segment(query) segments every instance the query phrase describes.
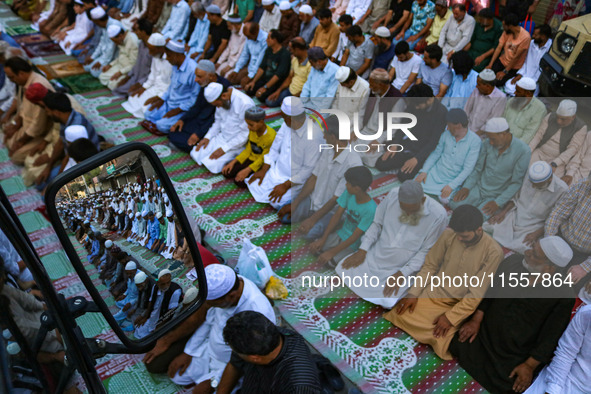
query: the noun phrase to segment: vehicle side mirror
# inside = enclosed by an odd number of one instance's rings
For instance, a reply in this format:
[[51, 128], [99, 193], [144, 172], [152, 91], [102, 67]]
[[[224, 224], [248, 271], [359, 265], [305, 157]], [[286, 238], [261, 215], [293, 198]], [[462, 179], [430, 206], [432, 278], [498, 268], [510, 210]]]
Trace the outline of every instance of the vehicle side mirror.
[[184, 209], [164, 168], [155, 152], [147, 144], [131, 142], [108, 149], [78, 164], [59, 175], [48, 185], [45, 197], [48, 215], [70, 261], [94, 302], [129, 353], [144, 353], [160, 338], [200, 308], [206, 299], [207, 291], [203, 264], [195, 238]]

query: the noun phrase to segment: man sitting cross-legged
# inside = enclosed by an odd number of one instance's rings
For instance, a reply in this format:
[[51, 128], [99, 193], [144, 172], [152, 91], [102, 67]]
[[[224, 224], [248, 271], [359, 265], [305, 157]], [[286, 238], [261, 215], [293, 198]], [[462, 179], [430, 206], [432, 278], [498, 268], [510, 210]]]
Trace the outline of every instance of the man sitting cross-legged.
[[269, 301], [256, 286], [253, 282], [236, 274], [230, 267], [219, 264], [212, 264], [204, 268], [208, 287], [207, 303], [201, 308], [206, 311], [198, 322], [194, 322], [194, 332], [184, 347], [184, 351], [171, 362], [168, 368], [168, 374], [176, 384], [183, 385], [197, 383], [196, 390], [203, 389], [211, 390], [213, 381], [219, 382], [226, 363], [230, 361], [231, 355], [231, 349], [222, 334], [227, 320], [241, 311], [254, 311], [261, 312], [268, 320], [275, 321], [275, 313]]
[[366, 275], [378, 277], [380, 281], [379, 286], [355, 286], [351, 288], [356, 294], [370, 302], [380, 305], [387, 309], [392, 308], [399, 298], [403, 297], [409, 286], [394, 286], [398, 282], [402, 282], [400, 278], [415, 274], [421, 267], [429, 250], [435, 243], [447, 225], [447, 215], [444, 208], [433, 199], [424, 195], [421, 185], [409, 179], [397, 189], [391, 191], [377, 208], [373, 222], [362, 238], [359, 250], [340, 262], [336, 268], [337, 275], [362, 276]]
[[[490, 283], [490, 276], [485, 275], [495, 272], [503, 257], [502, 249], [492, 238], [482, 230], [483, 216], [476, 207], [469, 205], [462, 205], [454, 211], [450, 220], [450, 228], [446, 229], [429, 252], [413, 286], [409, 291], [407, 297], [400, 300], [397, 307], [384, 315], [386, 319], [406, 332], [419, 342], [430, 345], [438, 356], [445, 360], [453, 359], [448, 349], [450, 342], [462, 323], [475, 312]], [[477, 284], [471, 283], [457, 287], [443, 281], [444, 275], [450, 277], [463, 276], [483, 278]], [[441, 286], [435, 286], [434, 276], [440, 280]]]
[[[514, 254], [506, 258], [501, 264], [497, 273], [497, 283], [487, 291], [486, 296], [470, 319], [464, 323], [450, 344], [450, 352], [456, 357], [463, 368], [486, 389], [493, 393], [523, 392], [531, 383], [540, 366], [550, 361], [559, 339], [569, 321], [574, 303], [574, 294], [569, 286], [556, 286], [557, 282], [547, 283], [541, 276], [538, 280], [534, 274], [552, 275], [561, 273], [572, 257], [573, 252], [564, 240], [556, 236], [550, 236], [535, 242], [532, 248], [526, 251], [525, 255]], [[503, 286], [501, 278], [520, 277], [520, 286]]]

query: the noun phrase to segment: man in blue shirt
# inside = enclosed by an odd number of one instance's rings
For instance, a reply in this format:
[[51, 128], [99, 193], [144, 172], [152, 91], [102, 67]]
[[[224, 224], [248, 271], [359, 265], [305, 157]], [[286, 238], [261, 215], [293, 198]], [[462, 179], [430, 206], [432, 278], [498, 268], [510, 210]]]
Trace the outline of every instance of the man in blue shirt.
[[372, 40], [377, 48], [377, 52], [374, 57], [374, 62], [371, 70], [378, 68], [388, 70], [389, 67], [395, 54], [395, 47], [392, 43], [391, 36], [389, 29], [383, 26], [381, 26], [376, 29]]
[[161, 32], [162, 35], [166, 38], [173, 41], [183, 41], [187, 35], [191, 10], [189, 5], [183, 0], [167, 0], [172, 6], [171, 14], [169, 18]]
[[303, 87], [300, 97], [304, 106], [313, 106], [319, 109], [326, 109], [331, 108], [339, 83], [336, 79], [335, 75], [340, 66], [330, 61], [325, 54], [323, 49], [319, 47], [313, 47], [308, 50], [308, 60], [311, 62], [312, 68], [306, 82]]
[[184, 54], [184, 44], [171, 40], [166, 45], [166, 53], [167, 59], [173, 67], [171, 82], [167, 91], [163, 94], [161, 98], [157, 96], [148, 99], [145, 104], [150, 106], [145, 114], [145, 120], [139, 124], [154, 135], [165, 135], [169, 132], [171, 128], [195, 102], [200, 91], [200, 87], [195, 80], [195, 71], [197, 64], [194, 60]]
[[215, 66], [210, 60], [202, 60], [198, 62], [195, 72], [195, 79], [201, 88], [196, 100], [192, 107], [186, 112], [182, 116], [172, 127], [168, 136], [170, 141], [181, 150], [189, 153], [194, 145], [207, 133], [214, 121], [216, 107], [212, 105], [205, 99], [204, 90], [210, 83], [215, 82], [219, 83], [226, 88], [231, 86], [230, 82], [224, 78], [216, 74]]
[[234, 71], [227, 76], [228, 80], [234, 85], [240, 84], [244, 88], [253, 79], [257, 72], [264, 56], [267, 46], [267, 33], [261, 30], [258, 23], [252, 22], [244, 24], [243, 32], [247, 39], [244, 47], [234, 69]]
[[206, 14], [205, 9], [201, 2], [197, 1], [191, 5], [191, 12], [196, 21], [193, 31], [190, 37], [186, 48], [188, 51], [190, 56], [194, 59], [203, 53], [204, 47], [207, 41], [210, 24], [210, 22]]

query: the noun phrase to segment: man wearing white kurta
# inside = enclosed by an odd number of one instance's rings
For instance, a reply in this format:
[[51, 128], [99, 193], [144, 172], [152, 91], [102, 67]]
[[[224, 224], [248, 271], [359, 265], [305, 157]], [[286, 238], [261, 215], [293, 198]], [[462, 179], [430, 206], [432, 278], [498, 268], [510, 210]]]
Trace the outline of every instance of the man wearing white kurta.
[[[369, 82], [357, 75], [355, 71], [345, 66], [341, 66], [335, 74], [335, 78], [339, 83], [334, 100], [331, 108], [340, 110], [346, 113], [353, 121], [353, 114], [358, 113], [358, 124], [363, 126], [365, 111], [370, 92]], [[351, 122], [351, 131], [353, 131], [353, 122]]]
[[[488, 222], [484, 224], [483, 229], [492, 234], [494, 239], [503, 246], [521, 254], [532, 247], [528, 244], [534, 242], [537, 237], [533, 235], [539, 230], [543, 230], [545, 222], [556, 203], [568, 189], [568, 185], [552, 173], [552, 168], [547, 162], [537, 161], [530, 166], [529, 173], [517, 195], [497, 214], [490, 218]], [[530, 239], [524, 239], [531, 233]]]
[[165, 247], [160, 254], [164, 257], [169, 259], [172, 258], [173, 253], [176, 247], [178, 246], [176, 236], [176, 228], [175, 223], [173, 218], [174, 214], [172, 209], [167, 209], [166, 213], [167, 221], [167, 232], [165, 240]]
[[229, 88], [225, 92], [223, 85], [216, 82], [209, 84], [205, 89], [204, 94], [207, 101], [216, 107], [214, 123], [204, 137], [190, 153], [191, 157], [199, 164], [204, 166], [212, 173], [216, 174], [220, 173], [225, 164], [234, 159], [243, 149], [248, 139], [249, 131], [244, 116], [246, 110], [255, 105], [254, 101], [245, 94], [233, 88]]
[[172, 65], [166, 58], [164, 51], [164, 47], [166, 44], [166, 40], [162, 34], [158, 33], [153, 33], [148, 40], [148, 44], [150, 44], [150, 54], [152, 57], [152, 63], [149, 76], [140, 89], [129, 96], [126, 102], [121, 105], [125, 110], [137, 118], [144, 119], [144, 114], [149, 108], [144, 103], [153, 97], [161, 97], [167, 91], [170, 84], [170, 78], [172, 74]]
[[262, 6], [264, 10], [259, 23], [261, 30], [262, 30], [268, 33], [273, 29], [278, 29], [282, 15], [278, 5], [274, 0], [262, 0]]
[[133, 221], [130, 235], [127, 239], [128, 242], [135, 242], [135, 240], [138, 234], [139, 230], [139, 224], [141, 220], [141, 214], [140, 212], [136, 212], [134, 216], [135, 217]]
[[541, 371], [537, 378], [524, 394], [541, 394], [545, 393], [552, 394], [589, 394], [589, 378], [591, 374], [591, 305], [587, 305], [580, 308], [561, 337], [551, 363]]
[[323, 149], [311, 175], [305, 183], [299, 195], [294, 198], [292, 205], [292, 221], [297, 222], [302, 222], [298, 230], [308, 239], [315, 239], [323, 234], [337, 206], [337, 200], [346, 189], [345, 172], [350, 168], [363, 165], [358, 153], [353, 150], [348, 139], [340, 139], [339, 132], [339, 125], [336, 116], [331, 116], [325, 120], [326, 128], [324, 133], [325, 143], [315, 149]]
[[428, 252], [447, 226], [447, 214], [443, 206], [433, 199], [424, 195], [421, 184], [409, 179], [400, 188], [392, 190], [378, 206], [373, 223], [362, 238], [359, 251], [342, 260], [335, 269], [337, 274], [351, 277], [353, 283], [353, 277], [376, 276], [379, 280], [378, 286], [351, 286], [351, 290], [363, 299], [388, 309], [392, 308], [400, 298], [404, 298], [409, 286], [395, 289], [390, 296], [387, 277], [409, 276], [416, 274], [421, 268]]
[[111, 90], [115, 89], [119, 83], [131, 70], [135, 64], [138, 56], [138, 49], [139, 41], [137, 35], [131, 31], [127, 31], [119, 26], [113, 25], [108, 27], [107, 31], [108, 37], [118, 45], [118, 55], [113, 61], [103, 68], [103, 72], [99, 76], [99, 81]]
[[293, 200], [299, 193], [303, 185], [310, 176], [320, 156], [319, 146], [324, 142], [321, 131], [314, 121], [312, 138], [308, 139], [307, 130], [309, 119], [299, 98], [290, 96], [284, 99], [281, 106], [282, 115], [284, 122], [278, 131], [270, 151], [264, 158], [264, 164], [261, 170], [251, 176], [247, 185], [254, 199], [261, 203], [270, 203], [276, 210]]
[[219, 382], [225, 367], [230, 359], [232, 351], [223, 338], [222, 333], [228, 319], [237, 313], [248, 310], [259, 312], [273, 322], [276, 321], [275, 313], [268, 299], [262, 293], [252, 281], [236, 274], [229, 266], [218, 264], [212, 264], [205, 267], [205, 272], [208, 290], [207, 299], [207, 304], [210, 308], [207, 312], [205, 320], [191, 337], [185, 346], [184, 353], [178, 356], [169, 366], [173, 371], [176, 367], [181, 368], [189, 363], [182, 376], [178, 373], [172, 378], [173, 382], [179, 385], [197, 384], [209, 380]]

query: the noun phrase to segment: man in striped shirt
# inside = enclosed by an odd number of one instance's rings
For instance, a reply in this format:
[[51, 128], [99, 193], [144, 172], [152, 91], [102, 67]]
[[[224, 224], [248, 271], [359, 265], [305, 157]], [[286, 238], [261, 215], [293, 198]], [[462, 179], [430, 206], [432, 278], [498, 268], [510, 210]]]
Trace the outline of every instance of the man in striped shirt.
[[573, 185], [558, 202], [552, 211], [545, 224], [544, 236], [560, 235], [570, 245], [574, 252], [574, 256], [569, 265], [569, 272], [572, 276], [572, 280], [576, 282], [575, 289], [577, 290], [587, 283], [591, 277], [591, 178], [588, 178]]
[[322, 390], [320, 385], [318, 371], [310, 352], [303, 338], [296, 332], [275, 326], [270, 320], [260, 313], [252, 311], [243, 311], [232, 316], [227, 322], [223, 332], [224, 339], [233, 350], [231, 358], [224, 371], [217, 388], [217, 393], [231, 393], [242, 376], [241, 393], [248, 394], [285, 393], [320, 394]]

